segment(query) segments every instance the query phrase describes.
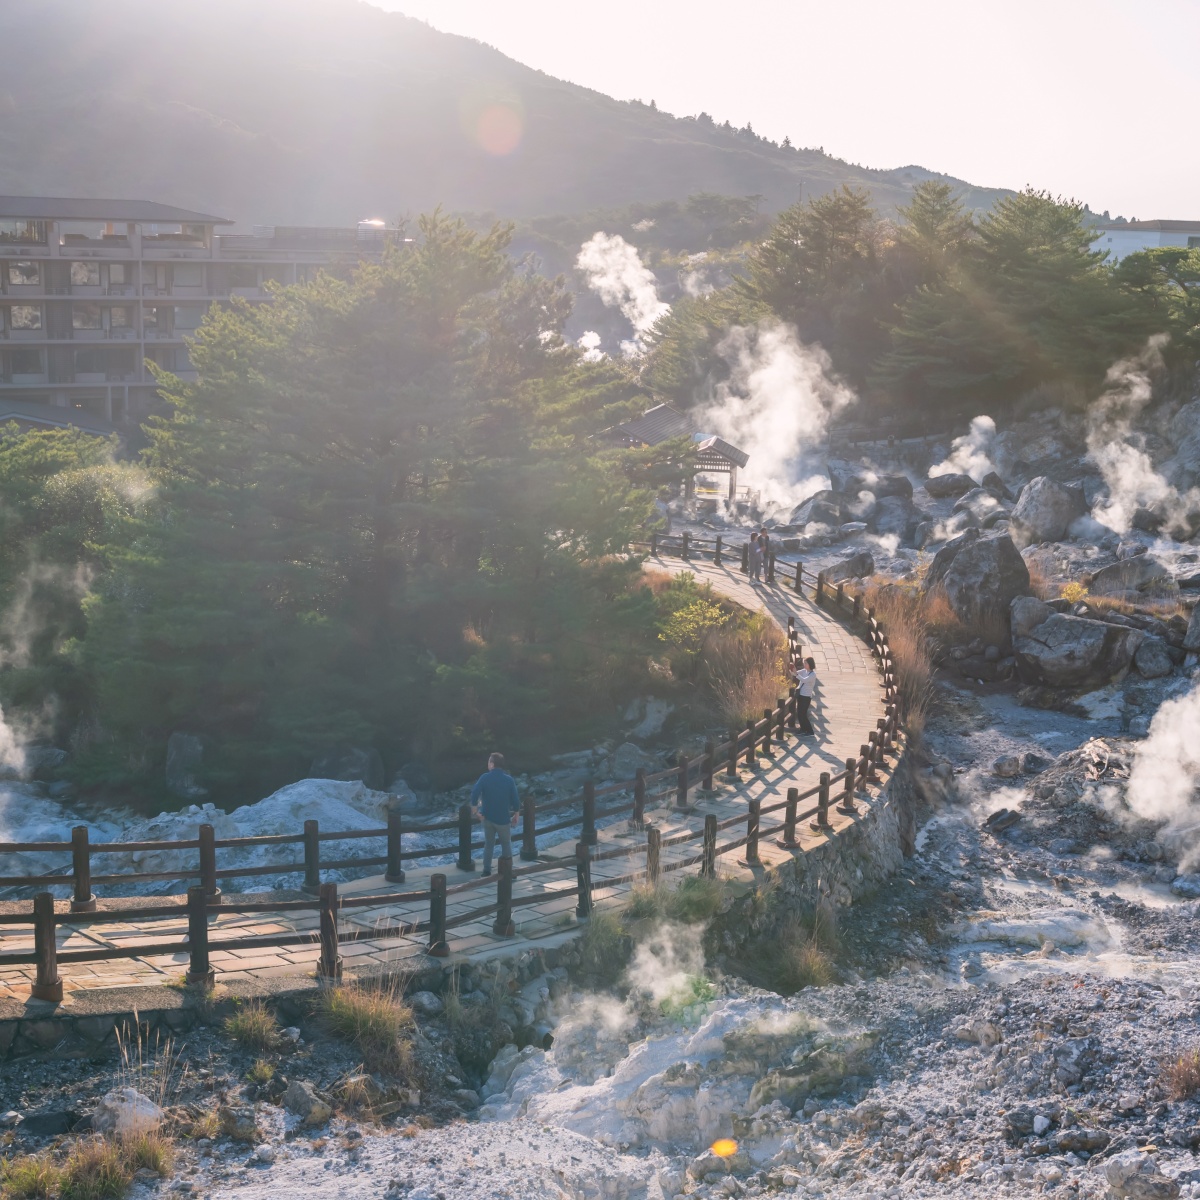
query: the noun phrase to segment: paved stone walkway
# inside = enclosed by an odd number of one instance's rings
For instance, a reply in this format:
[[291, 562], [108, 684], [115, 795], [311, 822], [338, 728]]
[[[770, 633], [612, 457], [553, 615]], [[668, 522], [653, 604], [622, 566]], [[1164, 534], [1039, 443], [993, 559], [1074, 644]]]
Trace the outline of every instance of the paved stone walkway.
[[[717, 777], [713, 794], [694, 798], [687, 811], [675, 808], [673, 781], [664, 795], [647, 801], [647, 819], [661, 829], [664, 840], [689, 829], [702, 829], [706, 814], [715, 813], [719, 822], [746, 812], [749, 799], [758, 798], [765, 807], [785, 798], [788, 787], [813, 788], [823, 770], [835, 776], [858, 751], [883, 710], [881, 676], [865, 643], [832, 617], [782, 583], [753, 585], [734, 567], [671, 559], [650, 564], [674, 572], [686, 569], [734, 601], [753, 610], [764, 609], [782, 628], [792, 615], [804, 655], [816, 659], [819, 683], [812, 715], [815, 739], [788, 738], [773, 760], [760, 759], [758, 769], [740, 768], [736, 785]], [[187, 968], [186, 919], [181, 906], [180, 916], [131, 924], [60, 925], [59, 951], [179, 941], [178, 953], [59, 965], [68, 1006], [73, 996], [105, 989], [179, 981]], [[577, 931], [573, 842], [542, 848], [542, 860], [561, 859], [565, 868], [515, 880], [514, 897], [541, 895], [539, 902], [514, 909], [516, 939], [503, 939], [492, 933], [493, 916], [479, 917], [449, 931], [451, 954], [476, 959], [513, 954], [523, 943], [546, 946], [566, 940]], [[291, 976], [312, 972], [318, 959], [316, 911], [311, 913], [217, 914], [210, 920], [210, 940], [293, 932], [311, 933], [312, 944], [288, 948], [215, 950], [211, 960], [220, 981]], [[424, 935], [379, 938], [378, 931], [428, 919], [428, 903], [386, 904], [341, 912], [343, 970], [426, 963]], [[434, 869], [446, 874], [450, 888], [478, 877], [450, 868], [413, 867], [402, 885], [389, 885], [379, 875], [339, 885], [339, 896], [350, 897], [424, 890]], [[594, 897], [600, 907], [621, 901], [634, 885], [605, 882], [644, 867], [643, 853], [593, 865]], [[449, 920], [495, 901], [492, 880], [448, 899]], [[784, 850], [769, 836], [760, 841], [760, 860], [769, 866], [831, 835], [812, 833], [806, 820], [798, 830], [802, 849]], [[34, 967], [0, 968], [0, 999], [26, 1000]], [[645, 835], [622, 821], [600, 829], [598, 850], [645, 842]], [[719, 874], [748, 882], [763, 870], [746, 866], [737, 850], [718, 859]], [[32, 930], [0, 926], [0, 944], [10, 950], [32, 949]], [[663, 868], [699, 853], [700, 839], [662, 850]], [[745, 835], [742, 823], [718, 833], [718, 847]], [[831, 828], [835, 832], [853, 820], [830, 808]], [[763, 817], [764, 829], [782, 822], [783, 812]], [[162, 898], [146, 898], [122, 905], [165, 903]], [[619, 797], [599, 801], [600, 809]]]

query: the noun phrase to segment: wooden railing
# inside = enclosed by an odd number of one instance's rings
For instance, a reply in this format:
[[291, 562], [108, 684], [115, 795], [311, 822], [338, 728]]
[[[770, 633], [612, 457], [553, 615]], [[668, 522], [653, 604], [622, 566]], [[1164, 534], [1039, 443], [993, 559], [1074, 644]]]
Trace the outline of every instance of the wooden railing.
[[[606, 888], [639, 881], [657, 885], [663, 874], [699, 865], [702, 876], [715, 877], [717, 858], [745, 847], [745, 862], [758, 863], [760, 840], [780, 835], [779, 846], [798, 849], [797, 827], [808, 820], [814, 833], [829, 830], [830, 803], [845, 815], [856, 816], [856, 795], [878, 780], [881, 766], [896, 750], [901, 737], [894, 661], [884, 630], [859, 594], [849, 595], [842, 582], [832, 587], [796, 563], [787, 585], [800, 593], [811, 582], [814, 601], [857, 623], [881, 668], [885, 712], [841, 772], [821, 774], [817, 785], [803, 792], [789, 787], [785, 799], [767, 806], [751, 799], [747, 812], [720, 821], [709, 813], [702, 828], [666, 837], [646, 819], [647, 804], [674, 795], [676, 809], [686, 809], [692, 788], [712, 789], [716, 774], [736, 782], [740, 764], [755, 770], [760, 756], [772, 759], [797, 728], [796, 691], [717, 745], [708, 741], [698, 759], [679, 754], [676, 766], [598, 788], [586, 782], [581, 796], [537, 806], [528, 795], [523, 808], [521, 868], [506, 856], [498, 859], [495, 900], [448, 918], [447, 898], [487, 888], [492, 882], [480, 877], [449, 887], [445, 873], [433, 873], [425, 890], [339, 897], [336, 883], [321, 881], [321, 870], [382, 865], [386, 882], [404, 882], [403, 862], [457, 852], [460, 871], [474, 870], [471, 808], [463, 804], [455, 820], [405, 827], [397, 809], [389, 812], [387, 829], [323, 832], [316, 821], [306, 821], [303, 834], [216, 839], [211, 825], [202, 825], [195, 840], [89, 843], [86, 826], [76, 827], [71, 842], [0, 843], [0, 853], [70, 853], [72, 874], [0, 878], [0, 885], [34, 886], [72, 882], [74, 895], [68, 905], [44, 890], [33, 897], [30, 910], [0, 914], [0, 929], [33, 926], [34, 949], [0, 952], [0, 967], [36, 965], [32, 997], [56, 1002], [63, 995], [60, 965], [188, 951], [187, 982], [204, 985], [213, 979], [212, 952], [320, 944], [319, 977], [340, 977], [338, 914], [341, 910], [427, 903], [427, 919], [373, 928], [372, 940], [426, 934], [426, 953], [438, 958], [448, 954], [447, 931], [494, 914], [493, 931], [500, 938], [514, 935], [513, 910], [547, 900], [545, 890], [514, 897], [514, 883], [553, 873], [575, 874], [576, 917], [586, 919], [592, 911], [592, 863], [643, 856], [643, 863], [620, 876], [603, 880]], [[188, 939], [58, 951], [56, 932], [59, 925], [83, 928], [187, 915]], [[211, 914], [317, 912], [319, 931], [209, 939]], [[91, 885], [197, 878], [185, 900], [100, 911]], [[90, 875], [91, 854], [196, 849], [196, 870]], [[307, 899], [239, 901], [221, 895], [217, 880], [291, 873], [303, 870]], [[218, 870], [217, 851], [232, 847], [302, 844], [304, 858], [280, 864]], [[380, 857], [321, 862], [321, 841], [386, 837], [388, 852]], [[597, 821], [624, 815], [646, 835], [645, 842], [598, 851]], [[538, 859], [537, 836], [581, 825], [573, 857]], [[454, 845], [404, 851], [404, 833], [457, 830]], [[684, 558], [711, 552], [721, 562], [722, 538], [707, 548], [684, 533], [678, 548]], [[793, 618], [787, 618], [788, 665], [803, 658]], [[676, 861], [663, 862], [663, 849], [698, 842], [698, 852]], [[538, 828], [538, 819], [577, 806], [581, 811]], [[718, 833], [745, 823], [743, 836], [718, 845]], [[598, 799], [632, 792], [632, 799], [597, 808]], [[670, 539], [659, 538], [653, 552], [668, 551]], [[762, 820], [777, 813], [783, 819], [764, 828]]]

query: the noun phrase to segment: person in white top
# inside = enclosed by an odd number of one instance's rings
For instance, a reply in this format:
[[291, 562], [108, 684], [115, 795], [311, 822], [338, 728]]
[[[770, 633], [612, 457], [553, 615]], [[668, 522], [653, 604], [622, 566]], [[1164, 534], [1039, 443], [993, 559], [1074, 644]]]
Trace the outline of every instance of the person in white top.
[[811, 735], [815, 733], [809, 719], [809, 712], [817, 678], [815, 660], [811, 657], [804, 659], [802, 667], [794, 676], [797, 689], [797, 718], [801, 736]]

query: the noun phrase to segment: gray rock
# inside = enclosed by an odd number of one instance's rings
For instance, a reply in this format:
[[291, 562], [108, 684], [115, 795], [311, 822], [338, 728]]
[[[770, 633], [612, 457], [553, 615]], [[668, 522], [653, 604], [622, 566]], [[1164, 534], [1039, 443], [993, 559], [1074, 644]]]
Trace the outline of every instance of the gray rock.
[[1021, 759], [1016, 755], [1005, 755], [996, 759], [993, 764], [993, 773], [1002, 778], [1013, 778], [1021, 773]]
[[824, 573], [827, 584], [833, 585], [851, 579], [858, 579], [868, 577], [874, 574], [875, 566], [873, 557], [868, 553], [864, 551], [855, 554], [844, 560], [826, 569]]
[[197, 784], [196, 775], [202, 765], [204, 748], [202, 740], [198, 736], [177, 731], [170, 735], [167, 746], [165, 780], [168, 791], [182, 799], [195, 800], [207, 797], [208, 791]]
[[817, 493], [798, 506], [791, 515], [789, 523], [795, 525], [819, 524], [837, 528], [843, 523], [843, 516], [841, 504], [837, 496], [831, 491], [823, 491]]
[[1192, 610], [1186, 632], [1183, 641], [1183, 648], [1192, 653], [1200, 651], [1200, 602]]
[[1082, 488], [1069, 487], [1044, 476], [1037, 476], [1023, 487], [1010, 516], [1010, 530], [1015, 544], [1022, 548], [1044, 542], [1055, 542], [1063, 540], [1071, 524], [1086, 513], [1086, 504]]
[[1168, 566], [1152, 555], [1146, 554], [1116, 562], [1095, 573], [1088, 586], [1089, 593], [1096, 596], [1118, 597], [1135, 599], [1147, 593], [1157, 596], [1177, 594], [1178, 590]]
[[1180, 1194], [1179, 1184], [1161, 1173], [1153, 1159], [1142, 1151], [1131, 1149], [1113, 1155], [1104, 1164], [1104, 1174], [1114, 1200], [1172, 1200]]
[[1012, 502], [1015, 498], [1012, 493], [1001, 477], [994, 471], [986, 474], [981, 481], [981, 486], [987, 489], [999, 498]]
[[218, 1110], [218, 1116], [221, 1132], [232, 1140], [249, 1143], [258, 1143], [262, 1137], [258, 1127], [255, 1110], [253, 1105], [235, 1104], [233, 1105], [221, 1105]]
[[152, 1100], [132, 1087], [121, 1087], [108, 1092], [100, 1100], [92, 1116], [92, 1128], [98, 1134], [110, 1134], [120, 1137], [131, 1136], [155, 1130], [162, 1122], [164, 1115], [163, 1110]]
[[1200, 874], [1193, 874], [1189, 873], [1176, 876], [1170, 885], [1170, 889], [1175, 895], [1190, 899], [1200, 898]]
[[0, 1127], [5, 1128], [13, 1128], [20, 1124], [22, 1118], [20, 1113], [14, 1110], [10, 1110], [0, 1115]]
[[382, 759], [378, 751], [369, 747], [337, 746], [328, 749], [315, 756], [311, 764], [310, 777], [346, 781], [359, 781], [372, 790], [384, 790], [385, 780]]
[[976, 482], [969, 475], [952, 473], [929, 477], [925, 482], [924, 486], [928, 495], [935, 499], [940, 499], [960, 496], [976, 487]]
[[1119, 541], [1116, 551], [1116, 557], [1121, 560], [1137, 557], [1147, 552], [1147, 547], [1139, 542]]
[[966, 513], [982, 527], [992, 520], [1000, 516], [1008, 515], [1010, 509], [990, 491], [982, 488], [976, 488], [959, 497], [952, 510], [956, 514]]
[[[1079, 689], [1103, 686], [1127, 672], [1145, 636], [1142, 631], [1084, 618], [1052, 612], [1043, 622], [1031, 626], [1027, 615], [1018, 620], [1014, 614], [1014, 649], [1022, 679], [1028, 683], [1042, 683], [1054, 687]], [[1022, 606], [1022, 613], [1028, 613], [1028, 606]], [[1017, 626], [1025, 631], [1016, 633]]]
[[1033, 596], [1020, 596], [1013, 601], [1010, 607], [1010, 627], [1013, 638], [1027, 636], [1031, 631], [1049, 618], [1053, 612], [1049, 605]]
[[464, 1111], [473, 1111], [479, 1107], [481, 1102], [478, 1093], [468, 1088], [454, 1089], [450, 1096]]
[[1023, 559], [1010, 538], [1004, 533], [981, 534], [972, 529], [938, 550], [926, 578], [926, 590], [940, 585], [944, 590], [952, 608], [960, 620], [971, 628], [990, 621], [1007, 618], [1013, 600], [1029, 591], [1029, 572]]
[[44, 778], [65, 765], [68, 757], [67, 751], [57, 747], [41, 745], [32, 745], [25, 748], [24, 763], [24, 774], [30, 778], [37, 779]]
[[423, 990], [414, 993], [408, 998], [408, 1002], [415, 1012], [423, 1016], [432, 1017], [440, 1015], [444, 1009], [444, 1005], [440, 998], [433, 992]]
[[282, 1099], [283, 1106], [301, 1118], [306, 1125], [318, 1126], [327, 1122], [332, 1114], [331, 1106], [319, 1096], [311, 1082], [293, 1079], [284, 1093]]
[[1150, 635], [1146, 637], [1135, 652], [1134, 663], [1139, 673], [1145, 678], [1160, 678], [1171, 674], [1174, 666], [1166, 643], [1162, 638]]
[[897, 536], [904, 545], [912, 545], [918, 528], [927, 518], [927, 514], [915, 506], [909, 497], [897, 495], [881, 497], [876, 506], [875, 511], [869, 524], [873, 532], [881, 536]]

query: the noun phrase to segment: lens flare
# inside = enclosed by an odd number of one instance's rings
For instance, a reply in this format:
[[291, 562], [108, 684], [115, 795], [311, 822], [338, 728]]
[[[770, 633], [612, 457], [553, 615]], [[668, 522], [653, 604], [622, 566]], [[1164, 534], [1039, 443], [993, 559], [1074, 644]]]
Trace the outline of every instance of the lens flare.
[[727, 1139], [719, 1139], [712, 1144], [711, 1151], [715, 1156], [726, 1158], [734, 1156], [737, 1152], [738, 1148], [738, 1144], [735, 1140], [726, 1138]]
[[523, 121], [521, 113], [515, 106], [505, 103], [495, 103], [482, 108], [476, 120], [475, 135], [478, 145], [487, 153], [495, 157], [503, 157], [513, 152], [519, 146], [523, 132]]

